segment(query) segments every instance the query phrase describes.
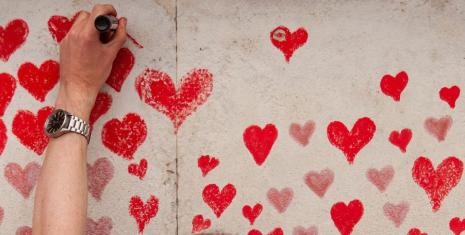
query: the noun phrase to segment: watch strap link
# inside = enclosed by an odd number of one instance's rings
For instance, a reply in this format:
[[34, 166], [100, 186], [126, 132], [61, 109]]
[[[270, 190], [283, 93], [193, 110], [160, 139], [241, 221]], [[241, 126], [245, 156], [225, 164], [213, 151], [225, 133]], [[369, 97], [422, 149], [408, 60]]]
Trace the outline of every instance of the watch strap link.
[[89, 124], [80, 118], [73, 115], [69, 115], [68, 117], [70, 118], [69, 123], [66, 129], [66, 131], [74, 132], [82, 135], [86, 138], [89, 143], [90, 139], [90, 128]]

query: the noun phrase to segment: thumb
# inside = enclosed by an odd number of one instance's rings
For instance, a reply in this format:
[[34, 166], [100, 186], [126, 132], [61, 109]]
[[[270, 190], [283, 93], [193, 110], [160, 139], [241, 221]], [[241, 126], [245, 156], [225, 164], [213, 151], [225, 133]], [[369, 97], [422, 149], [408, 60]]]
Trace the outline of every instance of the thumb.
[[122, 47], [125, 42], [127, 38], [127, 34], [126, 30], [127, 20], [125, 17], [121, 17], [118, 22], [118, 26], [110, 42], [106, 44], [108, 46], [115, 50], [115, 52], [119, 52], [117, 51]]

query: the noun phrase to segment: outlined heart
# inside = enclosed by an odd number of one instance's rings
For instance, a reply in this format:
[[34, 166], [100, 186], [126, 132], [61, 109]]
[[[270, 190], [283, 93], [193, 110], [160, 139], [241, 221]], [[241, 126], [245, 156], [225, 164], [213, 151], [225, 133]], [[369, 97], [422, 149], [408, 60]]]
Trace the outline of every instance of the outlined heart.
[[319, 172], [313, 171], [308, 172], [304, 177], [304, 181], [309, 188], [318, 196], [321, 198], [325, 195], [326, 192], [329, 187], [333, 182], [334, 178], [334, 172], [327, 168]]
[[88, 187], [89, 193], [98, 201], [100, 201], [103, 192], [108, 183], [110, 182], [114, 175], [114, 167], [111, 161], [107, 158], [103, 157], [96, 160], [93, 165], [87, 163], [87, 167]]
[[431, 117], [426, 119], [424, 123], [424, 126], [426, 130], [438, 140], [438, 142], [444, 141], [447, 135], [448, 130], [449, 130], [453, 123], [453, 121], [449, 114], [438, 119]]
[[131, 197], [129, 205], [129, 214], [133, 217], [134, 217], [138, 226], [138, 230], [140, 234], [142, 234], [144, 230], [146, 225], [149, 224], [150, 220], [156, 216], [158, 212], [159, 205], [159, 201], [158, 198], [153, 195], [150, 195], [150, 196], [146, 203], [144, 203], [140, 197], [136, 195]]
[[7, 62], [12, 54], [24, 44], [28, 35], [29, 31], [28, 25], [24, 20], [20, 19], [14, 19], [9, 22], [5, 27], [0, 27], [0, 61]]
[[219, 187], [215, 184], [208, 184], [203, 190], [202, 194], [203, 200], [213, 211], [217, 218], [220, 218], [221, 215], [225, 210], [232, 202], [236, 195], [236, 188], [231, 184], [227, 184], [220, 192]]
[[440, 99], [448, 103], [449, 107], [453, 109], [455, 108], [456, 100], [459, 98], [460, 94], [460, 89], [459, 87], [454, 85], [455, 86], [449, 87], [451, 88], [445, 87], [441, 88], [439, 92], [439, 95]]
[[53, 89], [58, 82], [60, 74], [59, 71], [59, 63], [55, 61], [51, 60], [47, 60], [42, 63], [38, 69], [33, 63], [27, 62], [23, 63], [18, 70], [17, 74], [18, 76], [19, 84], [27, 90], [35, 99], [41, 102], [45, 100], [46, 95]]
[[279, 49], [283, 53], [285, 58], [288, 63], [293, 54], [298, 48], [303, 46], [307, 42], [308, 36], [307, 32], [303, 27], [299, 28], [294, 32], [291, 33], [287, 27], [283, 26], [279, 26], [270, 32], [270, 39], [273, 45]]
[[380, 83], [380, 87], [383, 93], [388, 96], [392, 97], [396, 102], [400, 101], [401, 95], [403, 91], [407, 85], [409, 79], [407, 74], [405, 71], [401, 71], [394, 77], [391, 75], [387, 74], [383, 76]]
[[244, 205], [242, 209], [242, 213], [245, 218], [249, 220], [250, 225], [253, 225], [258, 216], [260, 215], [263, 209], [263, 207], [260, 203], [256, 203], [252, 209], [252, 207], [248, 205]]
[[349, 164], [352, 164], [358, 152], [370, 142], [376, 131], [376, 125], [369, 117], [364, 117], [357, 120], [353, 126], [350, 133], [347, 128], [343, 123], [338, 121], [334, 121], [329, 124], [327, 128], [327, 135], [330, 143], [339, 149], [344, 153]]
[[390, 220], [393, 222], [396, 227], [400, 226], [404, 220], [406, 216], [409, 211], [409, 203], [405, 201], [402, 201], [401, 203], [395, 204], [388, 202], [383, 206], [384, 215]]
[[450, 220], [449, 225], [450, 230], [455, 234], [453, 235], [460, 235], [464, 230], [465, 232], [465, 219], [461, 220], [460, 219], [459, 217], [455, 217]]
[[124, 82], [127, 78], [133, 67], [135, 63], [135, 58], [132, 52], [127, 48], [121, 48], [118, 52], [116, 57], [112, 65], [112, 69], [110, 74], [106, 81], [107, 84], [118, 92], [120, 92], [122, 86]]
[[426, 233], [420, 232], [422, 231], [417, 228], [413, 228], [411, 229], [410, 229], [407, 235], [429, 235]]
[[22, 227], [18, 227], [16, 231], [15, 235], [32, 235], [32, 228], [28, 226], [20, 226]]
[[99, 92], [96, 98], [96, 100], [92, 110], [91, 111], [89, 119], [89, 122], [91, 126], [103, 115], [108, 112], [112, 104], [112, 99], [111, 95], [105, 92]]
[[102, 129], [102, 141], [105, 146], [114, 153], [128, 160], [132, 160], [134, 154], [142, 143], [145, 141], [147, 134], [147, 128], [145, 122], [138, 114], [134, 113], [129, 113], [124, 116], [122, 122], [117, 119], [112, 119], [105, 123]]
[[7, 141], [7, 130], [5, 125], [2, 119], [0, 119], [0, 156], [1, 156], [5, 148]]
[[9, 183], [22, 195], [24, 199], [29, 199], [31, 192], [35, 186], [37, 182], [40, 172], [41, 167], [38, 163], [30, 162], [23, 168], [19, 164], [15, 163], [8, 163], [5, 167], [4, 172], [4, 176]]
[[133, 163], [129, 164], [128, 169], [128, 173], [137, 176], [142, 181], [147, 171], [147, 169], [148, 163], [146, 159], [141, 159], [139, 162], [139, 164]]
[[30, 111], [26, 110], [18, 110], [13, 120], [12, 125], [12, 131], [15, 136], [19, 139], [20, 143], [36, 153], [37, 155], [41, 155], [44, 151], [48, 144], [49, 138], [45, 134], [43, 130], [45, 122], [48, 117], [53, 111], [53, 107], [46, 106], [38, 111], [37, 116]]
[[252, 125], [246, 128], [243, 133], [243, 140], [247, 148], [252, 155], [257, 165], [261, 166], [267, 158], [278, 135], [278, 131], [274, 124], [267, 124], [263, 129], [256, 125]]
[[219, 165], [219, 161], [217, 158], [209, 156], [210, 155], [204, 155], [198, 158], [198, 166], [202, 173], [202, 176], [205, 177], [208, 173]]
[[374, 168], [371, 168], [366, 171], [366, 175], [367, 179], [377, 187], [380, 192], [384, 192], [394, 177], [395, 171], [393, 167], [394, 166], [388, 165], [382, 168], [383, 169], [378, 170]]
[[6, 108], [7, 108], [11, 101], [16, 89], [16, 81], [14, 77], [7, 73], [0, 73], [0, 117], [2, 117], [5, 113]]
[[424, 189], [430, 200], [433, 212], [436, 212], [440, 207], [443, 200], [454, 187], [460, 182], [463, 171], [463, 162], [454, 156], [451, 156], [445, 159], [434, 169], [431, 161], [425, 157], [421, 156], [416, 159], [412, 168], [412, 175], [413, 179], [420, 187]]
[[278, 213], [284, 213], [290, 204], [293, 198], [294, 194], [293, 190], [287, 187], [280, 190], [276, 189], [277, 188], [272, 188], [268, 190], [267, 195], [268, 200], [273, 207], [277, 210]]
[[353, 200], [347, 205], [343, 202], [338, 202], [334, 204], [331, 208], [330, 214], [333, 221], [335, 225], [342, 235], [350, 235], [352, 232], [355, 226], [361, 219], [364, 213], [364, 208], [362, 202], [357, 199]]
[[302, 126], [296, 123], [292, 123], [290, 126], [289, 131], [290, 136], [297, 142], [303, 146], [304, 146], [308, 145], [309, 141], [309, 139], [312, 135], [315, 129], [315, 123], [311, 120], [309, 120]]
[[211, 220], [209, 219], [204, 219], [202, 215], [199, 214], [199, 215], [194, 216], [193, 220], [192, 221], [192, 233], [195, 233], [200, 232], [207, 229], [211, 226]]
[[312, 226], [307, 228], [305, 228], [302, 226], [298, 226], [293, 229], [293, 235], [318, 235], [318, 230], [316, 226]]
[[86, 235], [111, 235], [111, 231], [113, 227], [113, 223], [111, 218], [109, 217], [104, 216], [95, 221], [90, 218], [87, 218], [86, 229]]
[[68, 18], [64, 16], [56, 15], [51, 16], [48, 21], [48, 28], [53, 38], [56, 42], [60, 43], [65, 36], [66, 36], [68, 32], [71, 28], [75, 20], [79, 14], [79, 12], [76, 12], [72, 17], [71, 19]]
[[412, 134], [413, 135], [411, 130], [407, 128], [406, 128], [399, 131], [392, 131], [389, 137], [389, 141], [400, 149], [402, 153], [405, 153], [407, 149], [407, 147], [412, 138]]
[[213, 86], [213, 75], [206, 69], [194, 69], [182, 78], [178, 90], [176, 90], [172, 80], [168, 74], [154, 69], [145, 69], [143, 73], [138, 76], [135, 83], [136, 90], [141, 100], [166, 116], [172, 121], [175, 129], [175, 133], [188, 116], [197, 110], [197, 108], [204, 104], [212, 92]]

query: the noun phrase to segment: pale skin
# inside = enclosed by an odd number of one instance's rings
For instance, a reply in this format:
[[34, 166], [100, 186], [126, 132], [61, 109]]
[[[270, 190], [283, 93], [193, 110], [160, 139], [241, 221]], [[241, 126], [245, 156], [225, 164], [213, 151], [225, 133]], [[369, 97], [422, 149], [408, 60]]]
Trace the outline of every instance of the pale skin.
[[[69, 133], [54, 139], [50, 139], [43, 163], [35, 194], [33, 218], [33, 235], [81, 235], [86, 233], [87, 204], [88, 190], [86, 162], [87, 164], [87, 140], [83, 136], [73, 133]], [[60, 87], [55, 104], [55, 108], [63, 109], [84, 120], [88, 121], [98, 93], [111, 71], [112, 64], [119, 50], [126, 41], [126, 18], [120, 17], [118, 29], [106, 39], [104, 44], [100, 40], [100, 33], [95, 29], [94, 20], [99, 15], [106, 14], [117, 15], [115, 8], [108, 4], [99, 4], [94, 6], [91, 12], [81, 11], [67, 35], [60, 43]]]

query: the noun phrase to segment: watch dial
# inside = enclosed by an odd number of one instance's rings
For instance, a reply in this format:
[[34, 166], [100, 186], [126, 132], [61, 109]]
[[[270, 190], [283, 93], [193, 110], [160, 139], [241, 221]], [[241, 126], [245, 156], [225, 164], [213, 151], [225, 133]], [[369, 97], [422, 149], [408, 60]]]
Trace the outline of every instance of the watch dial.
[[62, 110], [58, 110], [50, 116], [48, 121], [47, 130], [48, 133], [54, 133], [60, 129], [65, 119], [66, 114]]

